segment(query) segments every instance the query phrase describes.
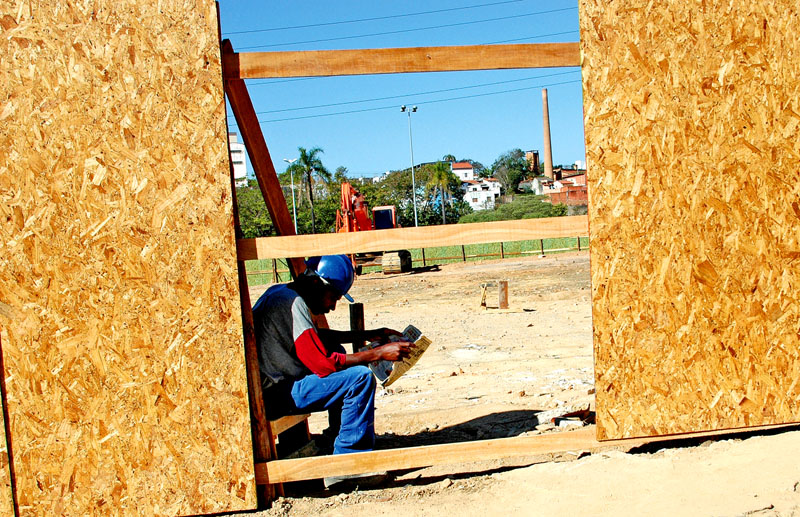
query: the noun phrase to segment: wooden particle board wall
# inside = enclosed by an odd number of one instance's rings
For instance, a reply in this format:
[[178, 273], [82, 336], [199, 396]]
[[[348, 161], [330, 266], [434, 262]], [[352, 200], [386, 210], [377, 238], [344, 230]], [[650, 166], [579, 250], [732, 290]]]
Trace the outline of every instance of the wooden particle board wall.
[[18, 506], [21, 515], [178, 515], [240, 510], [255, 507], [255, 487], [234, 242], [227, 142], [216, 11], [213, 0], [146, 1], [136, 0], [80, 2], [8, 0], [0, 5], [0, 230], [0, 321]]
[[773, 2], [718, 1], [609, 2], [605, 0], [579, 0], [589, 192], [597, 414], [599, 438], [622, 438], [800, 421], [800, 123], [800, 6], [796, 0], [777, 0]]

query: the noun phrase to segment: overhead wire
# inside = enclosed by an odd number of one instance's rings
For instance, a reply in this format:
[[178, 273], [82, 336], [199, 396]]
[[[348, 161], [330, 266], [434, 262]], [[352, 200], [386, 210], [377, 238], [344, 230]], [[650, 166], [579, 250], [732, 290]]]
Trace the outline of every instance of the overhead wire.
[[227, 32], [223, 32], [223, 35], [236, 35], [258, 33], [319, 27], [332, 26], [346, 24], [393, 19], [416, 16], [473, 9], [520, 2], [523, 0], [506, 0], [497, 2], [451, 8], [400, 14], [349, 20], [344, 20], [311, 24], [269, 28]]
[[[487, 96], [504, 94], [562, 85], [580, 83], [580, 79], [577, 80], [565, 81], [519, 88], [494, 92], [489, 92], [449, 98], [418, 102], [417, 105], [426, 105]], [[368, 112], [391, 109], [397, 109], [395, 104], [384, 106], [320, 114], [283, 118], [279, 119], [259, 120], [259, 124], [271, 123], [298, 120], [327, 117], [341, 115]], [[235, 122], [231, 121], [229, 126], [237, 126]]]
[[315, 43], [327, 42], [378, 36], [391, 35], [421, 31], [484, 23], [507, 20], [573, 10], [577, 10], [577, 6], [564, 8], [527, 13], [506, 16], [480, 20], [477, 20], [416, 28], [398, 30], [356, 35], [344, 36], [332, 38], [325, 38], [310, 40], [240, 47], [238, 50], [249, 50]]
[[557, 76], [565, 75], [580, 72], [577, 70], [571, 70], [567, 71], [534, 76], [472, 85], [420, 92], [366, 99], [340, 102], [325, 104], [270, 110], [256, 112], [257, 115], [294, 111], [323, 108], [362, 103], [427, 95], [470, 89], [534, 80]]

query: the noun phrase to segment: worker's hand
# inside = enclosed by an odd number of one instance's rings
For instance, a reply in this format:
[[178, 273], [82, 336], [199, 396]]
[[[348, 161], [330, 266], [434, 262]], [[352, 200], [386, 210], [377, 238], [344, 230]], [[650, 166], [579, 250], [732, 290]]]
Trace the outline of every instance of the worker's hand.
[[389, 342], [392, 337], [401, 337], [404, 335], [402, 333], [395, 330], [388, 328], [384, 327], [382, 328], [376, 329], [368, 331], [367, 341], [376, 341], [382, 344]]
[[381, 360], [397, 361], [407, 357], [410, 355], [411, 351], [415, 346], [414, 344], [406, 341], [396, 341], [380, 346], [375, 349], [380, 355]]

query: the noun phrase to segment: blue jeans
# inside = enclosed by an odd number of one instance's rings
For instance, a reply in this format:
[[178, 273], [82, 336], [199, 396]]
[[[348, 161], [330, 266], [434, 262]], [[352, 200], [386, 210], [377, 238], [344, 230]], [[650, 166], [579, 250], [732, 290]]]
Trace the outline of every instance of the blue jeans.
[[365, 366], [354, 366], [333, 373], [321, 378], [314, 374], [309, 375], [294, 382], [291, 388], [291, 397], [297, 410], [312, 412], [328, 410], [335, 414], [341, 411], [341, 424], [338, 435], [334, 442], [334, 454], [368, 451], [373, 449], [375, 440], [374, 425], [374, 413], [375, 381], [371, 371]]

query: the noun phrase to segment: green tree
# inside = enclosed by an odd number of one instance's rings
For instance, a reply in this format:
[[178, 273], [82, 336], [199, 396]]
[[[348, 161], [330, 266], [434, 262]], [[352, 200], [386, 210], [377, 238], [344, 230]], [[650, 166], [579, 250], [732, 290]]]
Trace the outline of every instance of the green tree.
[[452, 154], [446, 154], [442, 157], [442, 161], [447, 162], [455, 162], [457, 161], [455, 156]]
[[492, 174], [501, 184], [505, 194], [512, 194], [525, 176], [527, 165], [524, 152], [519, 149], [514, 149], [502, 154], [498, 157], [492, 165]]
[[240, 225], [242, 232], [243, 238], [253, 238], [265, 236], [276, 235], [276, 231], [269, 213], [266, 206], [260, 189], [255, 180], [250, 180], [246, 186], [238, 187], [236, 190], [237, 204], [239, 212]]
[[339, 166], [335, 171], [333, 177], [334, 181], [339, 184], [349, 181], [348, 175], [348, 171], [347, 167]]
[[433, 165], [427, 184], [428, 189], [432, 189], [434, 199], [437, 191], [440, 196], [440, 201], [442, 220], [442, 224], [446, 224], [446, 209], [445, 194], [451, 195], [451, 187], [450, 189], [451, 179], [456, 176], [451, 172], [449, 164], [443, 161], [440, 161]]
[[301, 192], [304, 191], [310, 206], [311, 224], [311, 233], [316, 233], [316, 229], [314, 205], [314, 186], [315, 180], [322, 182], [326, 187], [331, 180], [331, 174], [322, 163], [318, 155], [324, 152], [321, 148], [315, 147], [308, 150], [303, 147], [298, 147], [299, 155], [295, 162], [290, 165], [286, 170], [300, 175], [301, 179]]

